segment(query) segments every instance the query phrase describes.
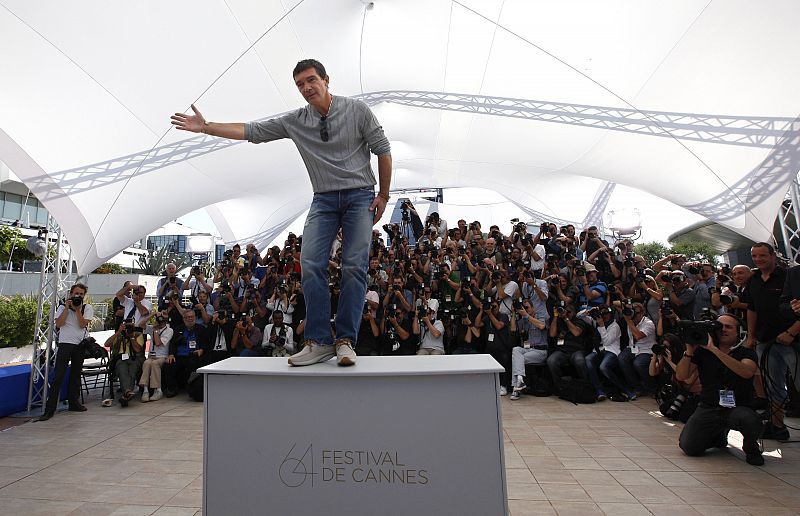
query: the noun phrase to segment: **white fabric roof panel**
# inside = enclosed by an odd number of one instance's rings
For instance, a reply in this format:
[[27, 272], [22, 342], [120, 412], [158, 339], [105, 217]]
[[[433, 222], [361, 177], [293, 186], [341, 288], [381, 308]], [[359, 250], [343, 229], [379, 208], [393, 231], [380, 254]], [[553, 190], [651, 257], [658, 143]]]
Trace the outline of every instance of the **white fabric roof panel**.
[[768, 239], [779, 205], [800, 161], [798, 149], [800, 71], [794, 65], [800, 57], [800, 4], [790, 0], [762, 3], [681, 1], [665, 3], [573, 1], [375, 0], [373, 10], [358, 0], [251, 0], [112, 3], [5, 0], [0, 9], [0, 155], [65, 228], [80, 270], [85, 273], [157, 226], [205, 206], [226, 241], [252, 239], [263, 246], [306, 210], [311, 200], [310, 184], [300, 158], [290, 141], [256, 146], [171, 131], [168, 115], [195, 102], [210, 121], [244, 121], [279, 114], [304, 104], [289, 75], [297, 60], [315, 56], [327, 66], [334, 95], [366, 95], [391, 141], [395, 170], [392, 188], [477, 186], [493, 188], [532, 214], [582, 221], [600, 184], [611, 181], [636, 187], [688, 208], [756, 240]]

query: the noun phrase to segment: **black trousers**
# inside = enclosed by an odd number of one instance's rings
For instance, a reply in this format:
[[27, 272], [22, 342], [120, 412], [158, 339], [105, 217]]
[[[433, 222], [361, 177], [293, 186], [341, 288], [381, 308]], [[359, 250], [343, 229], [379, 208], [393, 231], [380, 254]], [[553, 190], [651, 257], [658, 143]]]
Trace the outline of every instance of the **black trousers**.
[[202, 365], [196, 354], [193, 353], [188, 356], [179, 356], [175, 358], [175, 362], [171, 364], [165, 363], [162, 369], [162, 384], [165, 389], [175, 392], [180, 388], [185, 386], [189, 377], [196, 369]]
[[703, 455], [707, 449], [716, 445], [721, 439], [726, 438], [728, 430], [735, 430], [743, 433], [743, 450], [747, 453], [755, 452], [759, 449], [757, 441], [762, 431], [762, 421], [756, 412], [750, 408], [746, 407], [725, 408], [720, 406], [711, 406], [701, 402], [682, 430], [679, 439], [679, 445], [686, 455], [693, 456]]
[[585, 380], [588, 379], [588, 372], [586, 364], [585, 355], [584, 351], [565, 351], [560, 349], [556, 349], [549, 354], [546, 361], [548, 369], [554, 382], [558, 385], [566, 374], [568, 365], [572, 365], [578, 377]]
[[62, 384], [65, 376], [68, 364], [72, 364], [70, 372], [69, 380], [68, 398], [70, 406], [80, 405], [81, 374], [84, 358], [84, 347], [78, 344], [63, 343], [59, 343], [57, 349], [55, 365], [55, 375], [50, 386], [45, 412], [54, 413], [56, 409]]

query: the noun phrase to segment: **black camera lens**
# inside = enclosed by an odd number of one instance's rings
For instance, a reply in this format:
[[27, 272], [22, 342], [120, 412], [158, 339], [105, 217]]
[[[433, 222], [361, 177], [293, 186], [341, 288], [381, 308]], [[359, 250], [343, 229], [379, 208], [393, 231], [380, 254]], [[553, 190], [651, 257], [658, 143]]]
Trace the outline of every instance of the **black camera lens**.
[[83, 298], [80, 296], [74, 296], [71, 298], [71, 302], [73, 306], [81, 306], [83, 302]]

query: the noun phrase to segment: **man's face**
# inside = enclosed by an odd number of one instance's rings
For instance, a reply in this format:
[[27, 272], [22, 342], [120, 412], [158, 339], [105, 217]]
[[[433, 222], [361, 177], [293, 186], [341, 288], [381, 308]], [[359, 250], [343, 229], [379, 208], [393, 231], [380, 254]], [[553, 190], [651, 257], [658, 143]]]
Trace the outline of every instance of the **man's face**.
[[377, 270], [379, 263], [378, 259], [376, 258], [371, 258], [370, 261], [369, 265], [370, 269], [375, 270]]
[[85, 297], [86, 291], [79, 287], [75, 287], [77, 288], [73, 288], [70, 292], [70, 297], [74, 297], [78, 296], [82, 298], [82, 299]]
[[595, 271], [587, 271], [586, 274], [587, 281], [590, 283], [597, 282], [598, 278], [597, 277], [597, 272]]
[[199, 303], [204, 305], [208, 303], [208, 294], [206, 291], [202, 290], [198, 293], [198, 301]]
[[751, 258], [756, 267], [762, 270], [770, 270], [775, 267], [776, 257], [774, 253], [770, 253], [769, 249], [765, 247], [760, 246], [751, 248]]
[[328, 90], [328, 77], [321, 78], [313, 67], [312, 67], [298, 73], [294, 78], [296, 86], [301, 94], [308, 103], [320, 102], [325, 96]]
[[146, 291], [143, 287], [139, 286], [136, 290], [133, 291], [134, 299], [139, 300], [141, 301], [145, 296]]
[[183, 319], [185, 324], [187, 328], [191, 328], [195, 325], [196, 319], [195, 315], [193, 311], [189, 311], [184, 313]]
[[682, 274], [673, 274], [671, 277], [671, 282], [674, 288], [682, 288], [686, 286], [686, 279], [684, 275]]
[[514, 248], [511, 253], [511, 257], [512, 261], [516, 261], [520, 259], [521, 255], [521, 252], [519, 248]]
[[720, 337], [721, 343], [725, 343], [731, 345], [735, 344], [738, 338], [738, 325], [735, 319], [729, 316], [722, 315], [716, 320], [722, 324], [722, 328], [720, 331]]
[[273, 316], [273, 321], [274, 325], [278, 326], [282, 326], [284, 321], [284, 315], [281, 313], [274, 313]]
[[708, 265], [704, 265], [701, 270], [702, 276], [705, 280], [714, 276], [714, 271], [712, 267]]
[[742, 265], [738, 265], [733, 268], [731, 272], [731, 276], [733, 281], [737, 286], [741, 286], [745, 284], [749, 279], [751, 275], [751, 270], [746, 266]]
[[403, 283], [401, 278], [397, 277], [393, 279], [393, 285], [402, 289]]
[[166, 271], [168, 276], [171, 277], [175, 275], [176, 271], [176, 266], [172, 264], [171, 264], [167, 266]]
[[486, 240], [486, 250], [490, 252], [495, 250], [495, 240], [492, 238], [490, 238]]

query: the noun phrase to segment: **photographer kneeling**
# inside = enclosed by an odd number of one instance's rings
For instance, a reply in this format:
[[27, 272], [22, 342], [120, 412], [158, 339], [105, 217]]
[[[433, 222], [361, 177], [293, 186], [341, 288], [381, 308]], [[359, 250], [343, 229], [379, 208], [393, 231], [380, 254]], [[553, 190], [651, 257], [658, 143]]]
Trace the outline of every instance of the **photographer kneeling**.
[[[762, 421], [750, 406], [754, 398], [752, 378], [757, 368], [757, 357], [756, 352], [738, 343], [740, 320], [730, 315], [722, 315], [714, 322], [684, 322], [686, 347], [686, 351], [677, 365], [676, 378], [686, 383], [697, 370], [702, 386], [699, 405], [684, 427], [679, 439], [680, 448], [689, 456], [701, 456], [710, 447], [727, 447], [727, 431], [732, 429], [743, 433], [743, 450], [750, 465], [763, 465], [764, 461], [757, 440], [762, 432]], [[703, 345], [691, 337], [708, 330], [707, 344]]]

